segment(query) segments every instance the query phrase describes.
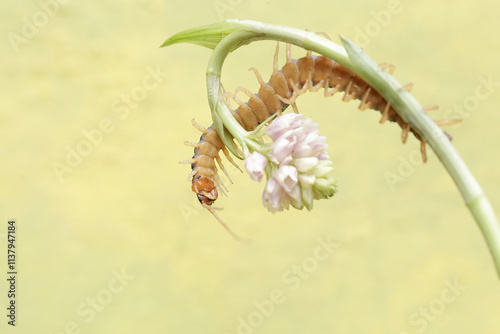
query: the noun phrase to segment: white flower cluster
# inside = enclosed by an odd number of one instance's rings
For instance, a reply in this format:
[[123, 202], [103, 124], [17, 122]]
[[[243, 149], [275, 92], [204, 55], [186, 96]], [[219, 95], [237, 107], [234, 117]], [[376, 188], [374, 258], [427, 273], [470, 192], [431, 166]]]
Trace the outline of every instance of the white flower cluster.
[[260, 181], [265, 173], [268, 178], [262, 198], [263, 205], [273, 212], [288, 209], [290, 205], [298, 209], [306, 208], [311, 211], [313, 204], [313, 199], [330, 198], [337, 190], [336, 182], [330, 175], [333, 170], [333, 163], [328, 158], [326, 138], [318, 134], [318, 123], [313, 123], [311, 118], [303, 120], [303, 114], [287, 114], [277, 118], [267, 128], [267, 134], [273, 141], [272, 148], [268, 158], [259, 152], [254, 152], [246, 156], [245, 165], [247, 170], [253, 180]]

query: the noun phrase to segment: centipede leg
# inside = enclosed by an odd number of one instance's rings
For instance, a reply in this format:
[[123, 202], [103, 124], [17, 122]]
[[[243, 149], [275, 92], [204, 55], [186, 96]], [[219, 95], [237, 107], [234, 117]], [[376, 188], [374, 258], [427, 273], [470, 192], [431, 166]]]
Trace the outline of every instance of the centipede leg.
[[291, 52], [291, 45], [292, 44], [288, 43], [286, 45], [286, 62], [288, 63], [292, 61]]
[[188, 176], [187, 179], [188, 181], [192, 180], [193, 176], [197, 173], [196, 170], [192, 170]]
[[380, 119], [380, 123], [382, 124], [389, 119], [389, 112], [391, 105], [391, 103], [389, 102], [387, 102], [385, 107], [383, 111], [382, 112], [382, 118]]
[[[310, 89], [313, 89], [313, 82], [312, 78], [314, 70], [310, 71], [309, 71], [308, 75], [308, 79], [306, 81], [298, 92], [298, 95], [302, 95], [304, 93], [308, 90], [313, 91]], [[311, 50], [307, 50], [306, 54], [306, 58], [308, 57], [312, 57], [312, 52]]]
[[[309, 91], [312, 92], [316, 92], [323, 88], [327, 87], [327, 83], [326, 80], [321, 80], [315, 85], [310, 84]], [[312, 81], [312, 72], [311, 74], [311, 83]]]
[[287, 98], [278, 94], [275, 95], [280, 99], [282, 103], [286, 104], [291, 105], [295, 113], [298, 113], [298, 109], [295, 101], [301, 93], [301, 92], [306, 90], [299, 90], [296, 85], [293, 81], [289, 81], [292, 87], [293, 92], [291, 97]]
[[220, 168], [226, 176], [231, 183], [233, 183], [233, 182], [224, 166], [222, 162], [222, 160], [218, 154], [215, 158]]
[[385, 62], [384, 62], [380, 64], [379, 63], [379, 67], [383, 70], [387, 71], [388, 73], [393, 74], [395, 69], [395, 66], [391, 64], [389, 64]]
[[277, 42], [275, 53], [273, 61], [273, 73], [278, 71], [279, 70], [278, 67], [279, 48], [279, 42]]
[[371, 91], [371, 87], [368, 87], [368, 88], [363, 96], [362, 100], [359, 106], [359, 109], [363, 111], [364, 110], [370, 107], [370, 103], [368, 103], [366, 102], [368, 98]]
[[256, 68], [252, 67], [248, 70], [255, 72], [254, 73], [258, 81], [261, 86], [265, 86], [266, 84], [263, 79], [262, 77]]
[[[229, 162], [234, 166], [241, 172], [243, 172], [237, 164], [232, 158], [229, 153], [229, 152], [226, 147], [223, 147], [222, 150]], [[240, 154], [242, 154], [241, 152]]]
[[298, 113], [298, 109], [295, 101], [297, 97], [297, 96], [294, 91], [294, 93], [290, 99], [289, 99], [277, 94], [276, 95], [280, 100], [282, 102], [285, 104], [291, 105], [295, 113]]
[[331, 41], [332, 40], [329, 35], [325, 32], [317, 32], [316, 34], [325, 38]]
[[441, 127], [442, 126], [447, 126], [452, 125], [459, 124], [463, 121], [460, 119], [445, 119], [443, 120], [439, 120], [435, 121], [436, 124]]
[[[295, 113], [299, 112], [295, 101], [296, 101], [297, 97], [299, 96], [307, 90], [307, 85], [304, 85], [303, 89], [302, 90], [298, 88], [295, 82], [291, 81], [290, 82], [293, 91], [292, 96], [288, 99], [283, 98], [285, 97], [279, 97], [283, 103], [285, 103], [291, 105]], [[287, 42], [286, 47], [286, 62], [288, 63], [294, 61], [291, 56], [291, 44]]]
[[192, 142], [186, 141], [184, 141], [184, 145], [191, 147], [198, 147], [199, 145], [199, 143]]
[[439, 109], [439, 106], [435, 105], [431, 105], [429, 106], [425, 106], [424, 105], [423, 110], [427, 112]]
[[254, 97], [254, 94], [248, 89], [242, 86], [236, 87], [234, 95], [238, 94], [240, 92], [244, 93], [246, 95], [250, 98]]
[[333, 87], [332, 88], [329, 92], [328, 87], [326, 84], [325, 89], [325, 97], [329, 97], [332, 96], [339, 91], [340, 87], [340, 85], [335, 85], [337, 86]]
[[351, 77], [346, 87], [344, 97], [343, 95], [342, 101], [347, 102], [351, 101], [355, 96], [354, 94], [350, 93], [350, 91], [352, 84], [353, 81]]
[[[308, 87], [309, 91], [312, 92], [316, 92], [325, 87], [327, 84], [326, 80], [321, 80], [317, 83], [314, 85], [313, 77], [314, 69], [311, 71], [309, 71], [308, 76], [307, 82], [303, 85], [306, 87]], [[312, 55], [312, 51], [308, 50], [307, 55], [307, 57], [310, 57]]]
[[196, 159], [192, 158], [187, 160], [181, 161], [180, 160], [179, 164], [189, 164], [196, 163]]
[[204, 127], [198, 124], [195, 120], [196, 119], [192, 119], [192, 125], [197, 129], [205, 134], [209, 131]]
[[237, 96], [237, 92], [238, 93], [240, 88], [242, 88], [243, 87], [238, 87], [235, 91], [235, 93], [227, 92], [226, 91], [223, 95], [223, 97], [231, 98], [234, 101], [240, 106], [244, 106], [244, 102], [240, 100]]
[[410, 133], [411, 126], [409, 124], [405, 124], [402, 128], [401, 138], [403, 143], [406, 143], [408, 135], [409, 131]]
[[411, 82], [409, 83], [408, 83], [402, 86], [401, 89], [402, 91], [403, 89], [406, 90], [407, 92], [411, 92], [411, 91], [413, 87], [414, 86], [412, 82]]
[[422, 159], [424, 163], [427, 162], [426, 145], [425, 141], [423, 140], [421, 140], [420, 146], [421, 156], [422, 154]]
[[225, 196], [227, 196], [227, 194], [226, 192], [228, 191], [226, 187], [220, 177], [218, 176], [217, 171], [214, 171], [214, 174], [212, 175], [213, 181], [215, 185], [221, 193]]

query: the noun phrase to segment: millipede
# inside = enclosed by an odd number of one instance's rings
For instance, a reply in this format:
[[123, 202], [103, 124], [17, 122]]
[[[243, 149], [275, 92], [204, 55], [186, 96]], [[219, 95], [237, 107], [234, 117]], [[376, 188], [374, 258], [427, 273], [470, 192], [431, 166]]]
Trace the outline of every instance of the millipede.
[[[288, 106], [292, 106], [294, 111], [299, 112], [295, 101], [299, 96], [309, 91], [314, 92], [324, 89], [324, 96], [329, 97], [338, 92], [345, 92], [342, 99], [345, 103], [356, 99], [361, 101], [359, 110], [372, 109], [380, 111], [381, 115], [380, 124], [388, 121], [397, 123], [402, 128], [401, 139], [404, 144], [410, 132], [420, 141], [420, 146], [423, 162], [427, 161], [425, 141], [411, 126], [402, 119], [388, 102], [371, 86], [361, 78], [345, 67], [329, 58], [322, 56], [314, 56], [310, 50], [304, 57], [297, 59], [291, 58], [291, 45], [286, 43], [286, 63], [280, 70], [278, 66], [279, 42], [274, 56], [273, 69], [269, 82], [263, 80], [257, 69], [249, 68], [254, 72], [260, 86], [259, 90], [255, 94], [243, 87], [238, 87], [234, 93], [225, 93], [223, 98], [231, 97], [238, 105], [238, 109], [232, 109], [232, 114], [239, 124], [247, 131], [251, 131], [277, 113], [278, 117]], [[180, 163], [191, 164], [192, 170], [188, 177], [192, 183], [192, 191], [196, 193], [199, 201], [204, 208], [208, 209], [232, 236], [240, 240], [224, 223], [218, 216], [211, 205], [217, 200], [219, 193], [225, 194], [227, 190], [218, 173], [218, 169], [215, 162], [228, 178], [231, 181], [219, 154], [221, 150], [232, 164], [241, 171], [230, 155], [213, 125], [208, 128], [201, 127], [193, 119], [193, 125], [202, 132], [199, 142], [184, 142], [189, 146], [194, 147], [194, 154], [192, 158]], [[395, 68], [392, 64], [383, 63], [378, 65], [384, 70], [392, 74]], [[435, 121], [439, 126], [451, 124], [458, 120]], [[248, 96], [248, 101], [244, 102], [236, 96], [240, 92]], [[413, 85], [409, 83], [401, 88], [410, 91]], [[428, 110], [437, 109], [436, 105], [423, 108]], [[445, 133], [451, 141], [451, 136]]]

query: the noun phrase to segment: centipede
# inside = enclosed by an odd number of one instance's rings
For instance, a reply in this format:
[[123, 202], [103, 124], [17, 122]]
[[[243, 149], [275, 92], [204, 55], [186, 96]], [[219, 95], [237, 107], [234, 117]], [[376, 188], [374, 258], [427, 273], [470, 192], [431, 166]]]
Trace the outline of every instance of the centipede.
[[[264, 81], [257, 69], [250, 68], [254, 73], [260, 86], [257, 93], [253, 93], [249, 90], [241, 86], [237, 88], [234, 93], [225, 93], [224, 98], [231, 99], [239, 106], [232, 110], [232, 114], [239, 124], [247, 131], [251, 131], [274, 115], [280, 115], [287, 107], [292, 106], [294, 112], [299, 112], [296, 103], [297, 98], [308, 91], [315, 92], [323, 89], [325, 97], [333, 96], [337, 93], [344, 92], [342, 101], [347, 102], [354, 100], [360, 100], [359, 110], [372, 109], [381, 113], [380, 124], [388, 121], [397, 123], [401, 129], [401, 142], [406, 143], [410, 132], [420, 143], [420, 149], [423, 162], [427, 162], [426, 144], [423, 138], [406, 122], [400, 116], [386, 99], [364, 80], [342, 65], [327, 57], [314, 55], [308, 50], [306, 56], [295, 60], [291, 56], [291, 45], [286, 43], [286, 63], [280, 69], [278, 65], [279, 47], [278, 42], [273, 62], [273, 71], [268, 82]], [[194, 147], [194, 154], [192, 158], [179, 163], [190, 164], [192, 170], [188, 177], [192, 184], [192, 191], [196, 194], [201, 205], [209, 211], [235, 239], [240, 240], [219, 217], [212, 206], [217, 199], [220, 193], [225, 195], [227, 190], [218, 172], [219, 167], [228, 179], [232, 182], [222, 162], [220, 151], [224, 153], [230, 163], [241, 170], [232, 158], [213, 125], [207, 128], [197, 124], [193, 119], [192, 124], [203, 133], [198, 142], [185, 142], [186, 146]], [[392, 75], [396, 67], [387, 63], [380, 63], [380, 68]], [[453, 124], [461, 120], [434, 121], [440, 126]], [[238, 96], [238, 92], [246, 95], [249, 99], [244, 103]], [[401, 87], [410, 92], [414, 84], [409, 83]], [[437, 106], [424, 107], [424, 110], [429, 111], [437, 108]], [[445, 133], [451, 141], [451, 136]]]

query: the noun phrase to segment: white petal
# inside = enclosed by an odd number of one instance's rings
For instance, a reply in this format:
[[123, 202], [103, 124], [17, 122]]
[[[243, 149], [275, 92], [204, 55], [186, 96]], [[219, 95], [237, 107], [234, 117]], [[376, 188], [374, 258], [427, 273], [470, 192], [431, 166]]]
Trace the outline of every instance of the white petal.
[[267, 165], [268, 160], [265, 156], [257, 152], [253, 152], [252, 154], [248, 155], [245, 159], [245, 165], [246, 169], [250, 176], [252, 180], [258, 181], [260, 182], [265, 172], [265, 169]]
[[329, 155], [327, 151], [323, 151], [321, 152], [317, 155], [317, 158], [320, 160], [325, 160], [329, 159]]
[[273, 143], [273, 148], [271, 154], [271, 159], [274, 163], [279, 164], [289, 155], [290, 155], [296, 142], [296, 138], [282, 138], [277, 141]]
[[314, 175], [300, 174], [299, 175], [299, 180], [302, 188], [310, 188], [314, 185], [316, 178]]
[[314, 157], [306, 157], [308, 158], [303, 158], [295, 159], [293, 163], [296, 167], [299, 172], [304, 173], [308, 172], [318, 165], [318, 158]]
[[296, 128], [298, 124], [294, 124], [300, 122], [304, 115], [300, 114], [296, 114], [286, 114], [281, 116], [276, 119], [268, 126], [266, 130], [269, 137], [274, 141], [280, 137], [288, 130], [292, 128]]
[[276, 180], [283, 188], [288, 194], [291, 194], [293, 190], [297, 185], [298, 181], [298, 174], [297, 170], [294, 166], [287, 165], [281, 166], [275, 174], [274, 177]]

